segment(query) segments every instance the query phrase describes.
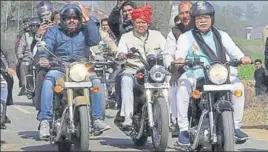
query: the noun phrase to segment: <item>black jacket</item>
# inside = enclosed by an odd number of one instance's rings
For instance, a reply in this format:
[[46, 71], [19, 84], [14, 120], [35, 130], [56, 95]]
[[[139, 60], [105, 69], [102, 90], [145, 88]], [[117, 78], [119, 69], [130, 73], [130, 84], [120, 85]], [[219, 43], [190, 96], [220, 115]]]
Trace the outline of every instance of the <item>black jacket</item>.
[[6, 41], [2, 35], [1, 38], [1, 59], [5, 62], [6, 62], [9, 68], [13, 68], [14, 70], [16, 67], [16, 57], [14, 49], [12, 49], [11, 44], [12, 43], [7, 41], [7, 39]]
[[[11, 42], [6, 41], [2, 35], [1, 36], [1, 64], [5, 64], [10, 68], [16, 69], [16, 59], [15, 52], [12, 48], [11, 46]], [[8, 86], [8, 90], [7, 105], [13, 105], [13, 97], [12, 93], [14, 81], [13, 77], [9, 75], [3, 75], [4, 78], [7, 82]]]
[[255, 70], [254, 75], [255, 83], [255, 87], [256, 89], [261, 91], [264, 92], [267, 90], [268, 82], [267, 78], [265, 74], [265, 70], [262, 66], [262, 68]]
[[133, 29], [132, 22], [130, 21], [126, 22], [122, 20], [121, 13], [121, 7], [120, 5], [116, 5], [112, 11], [109, 16], [108, 23], [109, 26], [112, 31], [116, 37], [119, 42], [120, 39], [122, 34], [126, 33], [127, 32], [132, 30]]

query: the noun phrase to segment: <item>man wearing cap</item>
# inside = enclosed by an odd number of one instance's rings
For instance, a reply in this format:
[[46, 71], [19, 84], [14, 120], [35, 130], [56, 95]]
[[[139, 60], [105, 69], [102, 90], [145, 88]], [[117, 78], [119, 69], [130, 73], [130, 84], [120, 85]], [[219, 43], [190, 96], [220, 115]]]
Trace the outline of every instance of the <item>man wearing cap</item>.
[[134, 10], [131, 15], [132, 20], [134, 29], [130, 32], [123, 34], [119, 42], [118, 46], [118, 50], [117, 57], [120, 59], [126, 59], [126, 66], [123, 73], [121, 81], [121, 92], [122, 102], [120, 116], [125, 117], [125, 120], [122, 124], [123, 128], [128, 128], [132, 123], [131, 114], [133, 114], [133, 103], [134, 99], [133, 94], [133, 89], [134, 83], [133, 76], [139, 68], [143, 66], [142, 62], [136, 58], [130, 59], [125, 56], [133, 47], [137, 49], [143, 56], [145, 58], [146, 53], [158, 53], [163, 52], [165, 45], [166, 40], [165, 39], [161, 32], [154, 30], [149, 30], [148, 28], [152, 20], [152, 8], [149, 4], [145, 6], [141, 7]]

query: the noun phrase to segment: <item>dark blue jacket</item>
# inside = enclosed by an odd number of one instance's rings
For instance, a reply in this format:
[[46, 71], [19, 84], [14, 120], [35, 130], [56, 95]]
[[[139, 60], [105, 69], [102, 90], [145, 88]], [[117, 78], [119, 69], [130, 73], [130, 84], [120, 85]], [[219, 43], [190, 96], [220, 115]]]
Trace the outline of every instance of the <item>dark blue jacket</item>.
[[[89, 47], [96, 45], [98, 45], [101, 39], [100, 36], [98, 26], [93, 21], [89, 21], [83, 26], [83, 30], [79, 32], [72, 36], [69, 35], [65, 33], [60, 25], [55, 25], [47, 30], [42, 40], [46, 42], [46, 48], [53, 53], [62, 60], [68, 62], [78, 61], [81, 59], [88, 59], [89, 53]], [[52, 60], [54, 59], [52, 55], [48, 52], [46, 51], [40, 51], [39, 50], [38, 55], [39, 58], [44, 57], [50, 59], [48, 60]], [[87, 38], [87, 43], [86, 41]]]

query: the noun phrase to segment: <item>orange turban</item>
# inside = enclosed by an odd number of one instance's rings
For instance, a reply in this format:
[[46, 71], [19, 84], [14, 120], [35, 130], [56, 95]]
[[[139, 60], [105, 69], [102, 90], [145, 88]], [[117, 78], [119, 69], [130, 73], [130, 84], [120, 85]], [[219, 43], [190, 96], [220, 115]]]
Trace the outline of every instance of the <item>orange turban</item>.
[[150, 5], [147, 5], [134, 9], [131, 15], [132, 15], [132, 20], [134, 21], [139, 18], [143, 20], [148, 23], [151, 23], [152, 19], [152, 7]]

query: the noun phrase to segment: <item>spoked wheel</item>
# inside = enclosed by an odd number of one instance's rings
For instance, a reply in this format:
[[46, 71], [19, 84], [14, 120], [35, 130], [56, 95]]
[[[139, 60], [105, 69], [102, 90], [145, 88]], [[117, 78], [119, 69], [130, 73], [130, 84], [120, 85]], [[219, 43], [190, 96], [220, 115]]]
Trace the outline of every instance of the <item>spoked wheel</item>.
[[57, 143], [58, 149], [59, 152], [70, 152], [71, 150], [71, 143], [67, 141], [63, 140], [63, 141]]
[[74, 142], [75, 143], [74, 145], [75, 149], [79, 151], [88, 151], [89, 149], [89, 124], [88, 111], [87, 106], [80, 106], [79, 108], [78, 106], [77, 113], [75, 115], [74, 122], [76, 131], [75, 132], [74, 139], [75, 137]]
[[154, 147], [156, 151], [165, 151], [168, 143], [169, 133], [169, 119], [168, 108], [165, 99], [162, 97], [160, 97], [154, 102], [153, 107], [153, 114], [154, 126], [152, 129], [152, 139]]

